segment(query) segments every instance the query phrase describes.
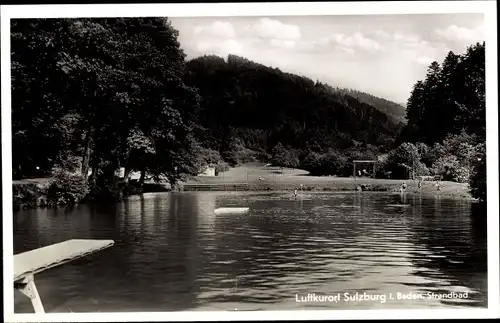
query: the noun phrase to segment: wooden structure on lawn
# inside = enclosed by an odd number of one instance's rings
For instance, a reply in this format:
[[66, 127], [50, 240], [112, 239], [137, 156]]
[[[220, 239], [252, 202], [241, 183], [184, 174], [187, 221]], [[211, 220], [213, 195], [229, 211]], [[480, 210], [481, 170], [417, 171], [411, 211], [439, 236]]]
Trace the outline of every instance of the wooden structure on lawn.
[[375, 160], [353, 160], [353, 176], [355, 180], [356, 178], [356, 168], [357, 164], [371, 164], [373, 169], [371, 177], [375, 178], [376, 170], [376, 163], [379, 161]]
[[45, 313], [43, 305], [35, 284], [34, 275], [46, 270], [69, 262], [112, 246], [115, 242], [112, 240], [99, 240], [77, 239], [73, 239], [18, 254], [13, 256], [14, 268], [14, 288], [19, 291], [30, 299], [34, 309], [35, 313]]

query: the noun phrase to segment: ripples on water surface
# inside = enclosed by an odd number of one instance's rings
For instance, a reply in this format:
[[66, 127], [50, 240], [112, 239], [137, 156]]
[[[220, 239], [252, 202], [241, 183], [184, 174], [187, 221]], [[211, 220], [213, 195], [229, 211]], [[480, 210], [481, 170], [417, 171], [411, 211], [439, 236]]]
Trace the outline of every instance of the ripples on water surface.
[[[471, 202], [438, 198], [408, 197], [404, 202], [397, 196], [373, 193], [305, 193], [297, 201], [288, 193], [210, 192], [152, 193], [133, 197], [119, 204], [99, 208], [82, 205], [70, 210], [27, 210], [14, 213], [14, 248], [17, 253], [70, 239], [114, 239], [115, 246], [85, 258], [36, 275], [37, 285], [47, 312], [214, 310], [372, 309], [435, 307], [487, 307], [486, 238], [485, 221], [474, 220]], [[363, 292], [374, 294], [445, 292], [468, 292], [468, 299], [446, 301], [434, 299], [345, 302], [342, 294], [340, 302], [311, 303], [296, 302], [296, 298], [312, 293], [323, 295]], [[222, 206], [250, 206], [250, 214], [214, 215], [213, 209]], [[16, 292], [15, 299], [15, 312], [32, 312], [29, 301]]]

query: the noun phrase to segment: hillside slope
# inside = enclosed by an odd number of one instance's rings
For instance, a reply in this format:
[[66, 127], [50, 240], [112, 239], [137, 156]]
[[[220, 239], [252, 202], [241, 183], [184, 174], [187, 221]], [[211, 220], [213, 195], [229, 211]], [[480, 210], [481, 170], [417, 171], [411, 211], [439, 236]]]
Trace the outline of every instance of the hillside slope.
[[360, 146], [364, 147], [371, 146], [383, 149], [390, 147], [402, 126], [391, 117], [381, 111], [385, 109], [389, 112], [394, 103], [377, 100], [377, 108], [369, 104], [367, 99], [360, 99], [348, 91], [336, 91], [330, 86], [305, 77], [284, 72], [276, 68], [268, 67], [234, 55], [229, 55], [227, 59], [215, 56], [203, 56], [187, 61], [186, 82], [200, 91], [201, 105], [198, 111], [192, 111], [199, 128], [196, 137], [206, 146], [221, 151], [234, 150], [234, 146], [243, 147], [264, 154], [270, 154], [276, 145], [281, 144], [288, 149], [296, 149], [302, 152], [335, 149], [343, 150]]
[[396, 123], [406, 123], [406, 107], [398, 103], [393, 102], [383, 98], [378, 97], [368, 93], [352, 89], [343, 89], [337, 88], [336, 91], [347, 93], [349, 95], [356, 98], [360, 101], [369, 104], [378, 110], [382, 112], [388, 116]]

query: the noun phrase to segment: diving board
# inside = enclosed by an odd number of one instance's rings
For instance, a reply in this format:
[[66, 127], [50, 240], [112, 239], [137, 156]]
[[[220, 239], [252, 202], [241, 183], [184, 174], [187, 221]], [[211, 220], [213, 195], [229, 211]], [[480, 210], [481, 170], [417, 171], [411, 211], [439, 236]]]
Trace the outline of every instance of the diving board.
[[34, 275], [51, 268], [62, 265], [69, 262], [96, 252], [110, 247], [114, 244], [114, 240], [100, 240], [78, 239], [73, 239], [36, 249], [15, 255], [13, 259], [14, 263], [14, 288], [18, 290], [25, 295], [30, 298], [36, 313], [44, 313], [44, 309], [34, 282]]

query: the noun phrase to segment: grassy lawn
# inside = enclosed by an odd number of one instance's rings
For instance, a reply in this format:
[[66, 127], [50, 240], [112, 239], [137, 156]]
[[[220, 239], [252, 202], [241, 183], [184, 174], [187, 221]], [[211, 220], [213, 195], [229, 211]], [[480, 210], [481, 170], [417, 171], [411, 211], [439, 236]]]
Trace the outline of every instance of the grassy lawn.
[[[207, 177], [199, 176], [185, 182], [185, 184], [215, 184], [248, 183], [251, 190], [291, 190], [302, 187], [307, 190], [322, 190], [326, 191], [349, 190], [355, 190], [358, 185], [365, 185], [374, 190], [397, 192], [404, 181], [403, 180], [383, 179], [342, 177], [326, 176], [309, 176], [307, 171], [296, 169], [283, 169], [283, 173], [276, 167], [267, 167], [263, 164], [247, 164], [233, 168], [214, 177]], [[441, 196], [453, 196], [457, 197], [470, 198], [467, 183], [445, 182], [440, 182], [440, 188], [439, 192], [434, 181], [423, 181], [420, 192], [427, 194], [438, 194]], [[413, 192], [417, 191], [418, 181], [407, 180], [407, 192]]]

